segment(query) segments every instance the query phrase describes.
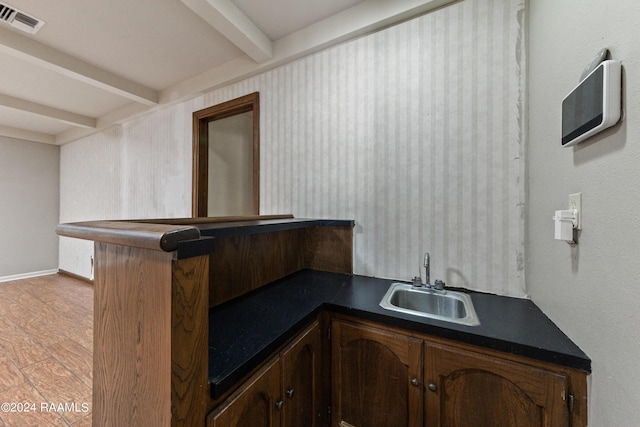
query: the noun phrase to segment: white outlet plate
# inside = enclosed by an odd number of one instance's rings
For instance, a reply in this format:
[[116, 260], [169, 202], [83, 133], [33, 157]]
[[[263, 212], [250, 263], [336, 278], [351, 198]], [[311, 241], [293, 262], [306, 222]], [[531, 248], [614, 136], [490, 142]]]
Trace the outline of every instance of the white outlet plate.
[[577, 212], [577, 223], [574, 228], [581, 230], [582, 228], [582, 194], [580, 193], [569, 194], [569, 209], [575, 209]]

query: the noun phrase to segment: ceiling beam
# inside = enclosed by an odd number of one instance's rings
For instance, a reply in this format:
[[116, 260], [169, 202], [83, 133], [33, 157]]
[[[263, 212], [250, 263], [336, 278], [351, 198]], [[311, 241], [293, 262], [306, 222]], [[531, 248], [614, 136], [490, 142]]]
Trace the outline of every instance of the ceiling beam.
[[274, 58], [285, 57], [289, 59], [307, 55], [337, 44], [363, 36], [437, 9], [460, 0], [396, 0], [390, 1], [368, 0], [293, 33], [283, 37], [276, 42], [274, 48]]
[[123, 78], [65, 53], [4, 28], [0, 28], [0, 51], [79, 81], [145, 105], [152, 106], [158, 103], [158, 92]]
[[47, 106], [22, 99], [2, 94], [0, 94], [0, 105], [50, 118], [69, 124], [86, 128], [95, 128], [97, 122], [95, 118], [90, 117]]
[[[201, 93], [236, 82], [330, 47], [374, 32], [437, 9], [461, 0], [395, 0], [391, 1], [367, 0], [341, 12], [279, 39], [273, 42], [273, 57], [267, 61], [257, 64], [246, 56], [242, 56], [179, 83], [160, 92], [160, 104], [187, 98], [195, 93]], [[206, 0], [180, 0], [184, 2], [191, 1], [208, 1]]]
[[[247, 55], [242, 56], [160, 91], [159, 103], [165, 105], [179, 102], [214, 89], [225, 86], [335, 45], [382, 29], [462, 0], [395, 0], [391, 1], [367, 0], [328, 18], [280, 39], [272, 43], [273, 56], [265, 62], [258, 63]], [[114, 124], [123, 122], [139, 113], [139, 111], [130, 111], [128, 106], [98, 119], [98, 128], [102, 129]], [[56, 143], [62, 145], [96, 132], [87, 129], [73, 128], [56, 136]], [[187, 5], [191, 3], [213, 2], [216, 0], [180, 0]]]
[[17, 139], [54, 145], [57, 145], [55, 136], [39, 132], [30, 131], [7, 126], [0, 125], [0, 136], [2, 136]]
[[272, 41], [256, 26], [252, 20], [248, 17], [233, 3], [229, 0], [181, 0], [183, 3], [244, 52], [257, 63], [261, 63], [267, 61], [272, 58]]

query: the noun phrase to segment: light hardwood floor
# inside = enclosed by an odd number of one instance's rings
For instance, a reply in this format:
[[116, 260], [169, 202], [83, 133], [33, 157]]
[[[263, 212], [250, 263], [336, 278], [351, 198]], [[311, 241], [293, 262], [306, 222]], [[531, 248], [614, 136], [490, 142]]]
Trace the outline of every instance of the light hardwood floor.
[[91, 426], [93, 314], [93, 287], [87, 283], [61, 275], [52, 275], [0, 283], [0, 406], [0, 427], [35, 426]]

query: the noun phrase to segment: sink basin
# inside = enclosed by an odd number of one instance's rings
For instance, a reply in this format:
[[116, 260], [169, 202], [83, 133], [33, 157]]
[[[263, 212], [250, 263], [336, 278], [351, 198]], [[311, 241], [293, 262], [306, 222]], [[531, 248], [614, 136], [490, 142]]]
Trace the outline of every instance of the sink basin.
[[472, 303], [470, 296], [464, 293], [449, 290], [439, 291], [417, 288], [413, 288], [411, 284], [401, 283], [393, 283], [381, 301], [380, 306], [388, 310], [429, 318], [457, 323], [470, 326], [476, 326], [480, 324]]

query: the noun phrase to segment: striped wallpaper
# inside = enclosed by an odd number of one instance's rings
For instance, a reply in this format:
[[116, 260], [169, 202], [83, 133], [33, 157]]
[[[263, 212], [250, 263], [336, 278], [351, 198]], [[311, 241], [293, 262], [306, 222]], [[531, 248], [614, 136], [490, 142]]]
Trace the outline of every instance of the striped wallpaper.
[[[299, 217], [356, 219], [354, 269], [357, 274], [406, 280], [418, 274], [423, 252], [431, 252], [433, 278], [443, 278], [447, 284], [506, 295], [524, 296], [524, 115], [525, 99], [524, 0], [466, 0], [376, 33], [348, 42], [188, 101], [156, 111], [109, 130], [62, 147], [61, 221], [110, 218], [177, 216], [190, 216], [191, 154], [191, 112], [259, 90], [261, 101], [261, 213], [291, 213]], [[87, 249], [62, 238], [59, 267], [83, 274]]]

